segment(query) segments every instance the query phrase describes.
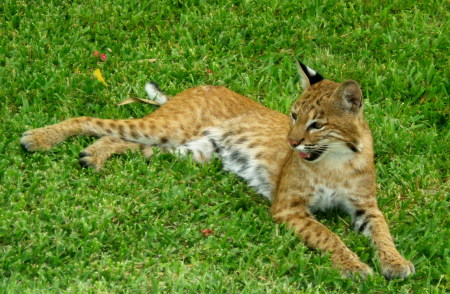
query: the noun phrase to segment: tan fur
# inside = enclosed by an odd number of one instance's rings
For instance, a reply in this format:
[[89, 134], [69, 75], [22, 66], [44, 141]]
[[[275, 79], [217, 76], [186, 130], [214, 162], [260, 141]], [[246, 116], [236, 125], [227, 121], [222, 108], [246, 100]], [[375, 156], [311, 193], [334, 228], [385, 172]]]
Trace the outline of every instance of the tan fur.
[[[192, 153], [195, 160], [202, 162], [209, 161], [213, 153], [219, 154], [224, 162], [224, 168], [237, 173], [249, 182], [249, 184], [272, 201], [271, 212], [276, 222], [286, 223], [308, 246], [330, 253], [332, 261], [344, 276], [360, 275], [365, 276], [371, 273], [370, 267], [359, 260], [358, 256], [345, 246], [341, 239], [314, 218], [313, 212], [339, 205], [352, 216], [356, 229], [371, 237], [376, 247], [384, 275], [388, 278], [405, 278], [415, 271], [413, 265], [399, 254], [395, 247], [384, 218], [377, 205], [376, 198], [375, 170], [373, 160], [372, 135], [363, 115], [361, 91], [355, 81], [349, 81], [339, 84], [325, 79], [312, 85], [305, 81], [306, 90], [291, 109], [295, 120], [269, 109], [247, 98], [222, 87], [205, 86], [185, 90], [172, 98], [153, 113], [141, 119], [118, 120], [83, 117], [66, 120], [58, 124], [25, 132], [20, 143], [28, 151], [50, 148], [70, 136], [79, 135], [97, 136], [101, 138], [81, 153], [81, 162], [98, 170], [112, 154], [141, 150], [147, 157], [152, 154], [152, 145], [179, 154]], [[320, 150], [325, 150], [316, 160], [308, 161]]]

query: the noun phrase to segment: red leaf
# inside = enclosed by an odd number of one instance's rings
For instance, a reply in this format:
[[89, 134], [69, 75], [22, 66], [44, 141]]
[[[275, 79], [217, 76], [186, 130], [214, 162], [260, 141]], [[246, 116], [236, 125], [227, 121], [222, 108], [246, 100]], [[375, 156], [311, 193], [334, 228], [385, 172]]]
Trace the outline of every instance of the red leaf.
[[201, 230], [202, 234], [206, 237], [207, 237], [215, 232], [211, 229], [209, 228], [208, 228], [206, 229]]

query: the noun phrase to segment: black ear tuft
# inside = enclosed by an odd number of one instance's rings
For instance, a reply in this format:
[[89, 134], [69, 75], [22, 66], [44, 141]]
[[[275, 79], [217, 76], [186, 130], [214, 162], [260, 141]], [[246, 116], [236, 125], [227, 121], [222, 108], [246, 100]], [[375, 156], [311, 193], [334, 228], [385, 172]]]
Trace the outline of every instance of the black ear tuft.
[[300, 62], [299, 63], [301, 69], [308, 79], [309, 80], [309, 84], [312, 85], [321, 81], [324, 80], [324, 77], [320, 74], [314, 70], [310, 68], [304, 64]]

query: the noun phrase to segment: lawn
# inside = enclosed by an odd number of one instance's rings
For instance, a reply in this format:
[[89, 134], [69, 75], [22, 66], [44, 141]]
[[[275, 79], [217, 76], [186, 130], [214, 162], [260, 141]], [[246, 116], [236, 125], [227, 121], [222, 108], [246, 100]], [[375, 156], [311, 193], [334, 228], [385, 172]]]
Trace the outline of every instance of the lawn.
[[[442, 293], [450, 291], [449, 167], [450, 136], [449, 119], [449, 1], [335, 1], [224, 1], [136, 1], [20, 1], [4, 0], [0, 6], [0, 268], [0, 293], [397, 293]], [[285, 114], [301, 91], [294, 61], [296, 57], [332, 80], [354, 79], [363, 86], [366, 116], [374, 131], [379, 205], [385, 214], [399, 250], [414, 263], [417, 271], [410, 279], [387, 281], [380, 274], [380, 266], [368, 239], [351, 231], [349, 217], [335, 210], [317, 216], [343, 239], [345, 243], [375, 270], [375, 274], [364, 281], [342, 279], [327, 257], [307, 248], [283, 225], [274, 225], [269, 214], [269, 204], [234, 175], [222, 171], [219, 160], [203, 165], [162, 153], [148, 160], [135, 153], [113, 157], [100, 172], [79, 167], [78, 154], [93, 138], [72, 138], [48, 152], [25, 153], [20, 147], [19, 138], [24, 131], [83, 115], [105, 118], [130, 118], [143, 116], [157, 108], [145, 104], [115, 105], [128, 97], [145, 97], [143, 86], [149, 79], [157, 82], [166, 93], [173, 95], [187, 88], [203, 84], [223, 85]], [[103, 85], [92, 74], [100, 68], [107, 85]], [[106, 61], [92, 54], [96, 51], [106, 55]]]

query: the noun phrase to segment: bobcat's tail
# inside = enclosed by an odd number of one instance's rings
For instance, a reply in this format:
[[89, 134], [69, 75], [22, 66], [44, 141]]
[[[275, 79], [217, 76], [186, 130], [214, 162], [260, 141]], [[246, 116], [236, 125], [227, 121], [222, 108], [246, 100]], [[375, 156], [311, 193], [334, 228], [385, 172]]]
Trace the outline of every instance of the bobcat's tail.
[[162, 105], [167, 102], [170, 98], [170, 96], [168, 96], [161, 91], [156, 83], [152, 82], [148, 82], [145, 86], [145, 90], [150, 100], [154, 101], [160, 105]]

